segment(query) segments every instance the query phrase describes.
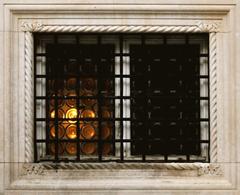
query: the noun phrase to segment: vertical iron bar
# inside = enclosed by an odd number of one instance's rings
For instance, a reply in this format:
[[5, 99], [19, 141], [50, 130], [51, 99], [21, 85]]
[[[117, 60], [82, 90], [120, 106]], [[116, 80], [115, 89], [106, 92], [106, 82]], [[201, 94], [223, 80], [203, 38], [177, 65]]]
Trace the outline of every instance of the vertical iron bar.
[[[50, 104], [52, 96], [50, 96], [49, 89], [49, 80], [50, 82], [49, 75], [51, 79], [49, 68], [49, 59], [46, 59], [45, 71], [46, 77], [46, 87], [45, 94], [47, 98], [46, 99], [46, 103], [45, 101], [46, 105], [46, 154], [49, 154], [50, 152], [49, 150], [50, 146], [49, 141], [50, 133], [49, 135], [50, 129], [50, 119], [49, 121], [50, 113], [49, 115], [50, 111], [49, 104]], [[46, 58], [51, 58], [48, 53], [46, 53]], [[46, 52], [48, 51], [44, 51]]]
[[34, 162], [37, 162], [38, 157], [37, 152], [37, 132], [36, 111], [36, 89], [37, 91], [36, 87], [37, 89], [36, 84], [36, 35], [33, 35], [34, 39], [34, 52], [33, 50], [34, 54]]
[[[148, 126], [149, 112], [147, 104], [147, 102], [149, 95], [148, 85], [149, 73], [148, 66], [147, 69], [145, 73], [143, 73], [143, 78], [145, 86], [144, 86], [143, 90], [144, 94], [143, 93], [144, 99], [144, 110], [145, 114], [144, 115], [145, 121], [143, 121], [144, 130], [142, 140], [141, 140], [143, 148], [142, 155], [142, 160], [143, 162], [146, 161], [146, 154], [148, 138]], [[143, 50], [144, 52], [146, 48], [145, 45], [145, 36], [143, 33], [141, 36], [141, 43], [142, 61], [142, 66], [147, 66], [150, 64], [147, 64], [148, 60], [148, 53], [143, 53]]]
[[[76, 141], [77, 147], [77, 156], [76, 161], [80, 161], [80, 120], [79, 122], [80, 114], [80, 83], [79, 72], [79, 68], [78, 66], [77, 75], [78, 73], [76, 80], [77, 83], [76, 88], [77, 97], [76, 102], [77, 106], [76, 104], [77, 110], [77, 143]], [[77, 33], [76, 38], [76, 43], [77, 51], [80, 52], [81, 48], [80, 50], [79, 36]], [[81, 64], [80, 63], [80, 60], [81, 56], [79, 55], [75, 57], [77, 57], [77, 65]]]
[[[112, 152], [114, 156], [117, 153], [115, 152], [116, 148], [115, 141], [116, 135], [115, 118], [116, 116], [115, 115], [116, 107], [115, 109], [116, 103], [116, 99], [114, 98], [115, 99], [111, 99], [109, 100], [114, 102], [113, 105], [113, 119], [112, 124], [113, 122], [112, 126], [113, 124], [112, 133], [112, 146], [113, 150]], [[114, 49], [114, 50], [112, 66], [112, 72], [113, 78], [112, 76], [113, 81], [112, 79], [113, 85], [113, 96], [115, 96], [115, 92], [116, 88], [115, 90], [116, 79], [115, 75], [116, 75], [115, 69], [116, 63], [116, 59], [115, 61], [116, 55], [115, 56], [117, 48], [116, 46]]]
[[[186, 48], [189, 44], [189, 37], [187, 33], [185, 36], [185, 42]], [[189, 161], [190, 161], [190, 156], [188, 153], [186, 156], [186, 160]], [[182, 136], [186, 136], [184, 135], [183, 134], [183, 133], [180, 135]], [[181, 131], [183, 132], [183, 130]], [[181, 148], [183, 148], [182, 146]], [[199, 77], [199, 79], [200, 79], [200, 78]], [[200, 123], [199, 122], [199, 124], [200, 124]], [[181, 126], [181, 128], [182, 128], [182, 127]], [[182, 152], [182, 151], [181, 150], [181, 152]]]
[[120, 123], [120, 141], [121, 139], [120, 146], [120, 160], [123, 161], [124, 159], [124, 152], [123, 135], [123, 98], [122, 100], [123, 94], [123, 75], [122, 77], [123, 73], [123, 35], [121, 34], [119, 35], [120, 51], [120, 98], [121, 96], [120, 103], [120, 120], [121, 118]]
[[[54, 121], [55, 127], [55, 142], [54, 140], [55, 146], [55, 161], [57, 162], [59, 161], [58, 150], [59, 149], [58, 146], [59, 142], [58, 137], [58, 92], [57, 87], [59, 86], [55, 84], [55, 99], [54, 110], [55, 116], [53, 117], [55, 117]], [[54, 35], [54, 44], [58, 44], [58, 39], [57, 35]], [[56, 78], [59, 79], [59, 75], [57, 75], [55, 79], [55, 83], [56, 82]], [[55, 63], [54, 65], [56, 65]]]
[[207, 55], [208, 61], [208, 161], [209, 163], [211, 159], [210, 158], [210, 146], [211, 148], [210, 143], [211, 143], [210, 140], [211, 142], [210, 138], [211, 140], [210, 133], [210, 127], [211, 129], [210, 124], [211, 119], [210, 116], [211, 118], [210, 113], [210, 61], [209, 63], [210, 58], [209, 54], [210, 50], [209, 52], [210, 48], [209, 44], [210, 40], [209, 39], [210, 37], [208, 32], [207, 36], [206, 41], [207, 39], [208, 51]]
[[129, 80], [130, 86], [129, 85], [130, 89], [130, 100], [129, 98], [130, 104], [130, 130], [129, 128], [130, 134], [130, 140], [131, 138], [130, 147], [130, 156], [133, 150], [133, 145], [137, 145], [135, 144], [137, 143], [132, 141], [133, 137], [133, 131], [134, 133], [133, 127], [137, 126], [134, 124], [133, 126], [133, 120], [132, 122], [133, 116], [133, 106], [135, 98], [134, 92], [133, 94], [132, 91], [134, 88], [134, 87], [133, 83], [136, 78], [135, 79], [131, 76], [135, 76], [135, 70], [133, 70], [134, 65], [133, 67], [132, 64], [132, 59], [130, 59], [134, 56], [132, 56], [131, 47], [129, 47], [129, 70], [130, 78], [129, 76], [130, 82]]
[[[101, 87], [104, 82], [104, 78], [102, 76], [101, 78], [100, 71], [99, 72], [101, 64], [100, 62], [101, 60], [101, 51], [99, 56], [98, 54], [96, 58], [97, 68], [97, 76], [98, 94], [98, 132], [98, 158], [101, 163], [102, 159], [102, 144], [103, 146], [102, 139], [102, 127], [101, 129], [102, 121], [102, 102]], [[101, 37], [99, 34], [97, 37], [97, 48], [101, 50]]]
[[[167, 43], [167, 39], [166, 35], [163, 35], [163, 43], [166, 47]], [[164, 157], [164, 161], [167, 162], [168, 160], [168, 155], [166, 151], [165, 152]], [[163, 143], [167, 145], [167, 138], [166, 138]], [[165, 123], [164, 126], [166, 125]]]

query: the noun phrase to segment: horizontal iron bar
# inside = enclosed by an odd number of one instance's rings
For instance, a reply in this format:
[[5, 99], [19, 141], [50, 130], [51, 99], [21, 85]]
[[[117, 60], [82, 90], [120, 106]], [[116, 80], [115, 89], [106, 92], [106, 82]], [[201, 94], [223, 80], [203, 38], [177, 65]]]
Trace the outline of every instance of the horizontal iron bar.
[[174, 96], [162, 96], [157, 94], [155, 95], [151, 95], [145, 94], [146, 96], [144, 97], [139, 95], [125, 96], [106, 96], [102, 95], [96, 96], [81, 96], [83, 95], [75, 96], [36, 96], [36, 99], [44, 99], [42, 100], [49, 99], [56, 100], [56, 99], [60, 100], [75, 99], [100, 99], [98, 98], [107, 99], [132, 99], [130, 100], [143, 99], [155, 98], [162, 99], [188, 99], [205, 100], [209, 100], [209, 97], [192, 97]]
[[[148, 121], [157, 121], [155, 122], [164, 121], [172, 122], [183, 121], [191, 122], [204, 121], [209, 122], [209, 118], [202, 118], [194, 120], [189, 120], [182, 118], [184, 119], [167, 119], [151, 118], [153, 119], [148, 119]], [[102, 121], [128, 121], [145, 122], [145, 119], [140, 119], [124, 118], [101, 118]], [[74, 121], [76, 120], [77, 122], [77, 118], [58, 118], [58, 121], [70, 121], [68, 120]], [[47, 121], [47, 120], [51, 121], [55, 121], [57, 119], [53, 118], [48, 119], [46, 118], [36, 118], [36, 121]], [[97, 121], [100, 119], [96, 118], [80, 118], [81, 120], [86, 121]]]
[[[52, 80], [60, 78], [65, 79], [71, 78], [86, 77], [96, 78], [97, 80], [97, 77], [104, 78], [138, 78], [144, 76], [151, 76], [151, 73], [148, 73], [146, 72], [142, 74], [125, 74], [121, 75], [117, 74], [112, 75], [110, 74], [101, 74], [99, 77], [97, 73], [95, 74], [77, 74], [79, 73], [74, 74], [70, 74], [58, 76], [53, 76], [41, 75], [37, 74], [36, 77], [37, 78], [47, 78], [47, 76], [49, 80]], [[207, 75], [191, 75], [191, 77], [198, 78], [203, 78], [207, 79], [210, 77]], [[179, 74], [177, 75], [169, 76], [169, 78], [176, 78], [181, 79], [182, 77], [179, 72]]]
[[90, 140], [86, 139], [57, 139], [59, 140], [53, 139], [48, 140], [42, 139], [37, 139], [36, 142], [41, 143], [66, 143], [70, 142], [72, 143], [76, 143], [79, 141], [84, 143], [87, 142], [94, 143], [98, 143], [99, 141], [103, 143], [114, 143], [123, 142], [127, 143], [136, 142], [156, 142], [169, 143], [167, 142], [176, 143], [205, 143], [209, 144], [210, 142], [209, 140], [205, 140], [193, 139], [188, 138], [188, 139], [180, 137], [176, 137], [178, 138], [168, 138], [164, 139], [159, 138], [155, 139], [145, 138], [140, 139], [142, 138], [136, 139], [138, 138], [130, 139], [116, 139], [112, 140], [94, 139]]
[[[122, 161], [119, 156], [118, 158], [120, 159], [111, 159], [111, 157], [102, 155], [103, 159], [100, 161], [98, 161], [98, 156], [94, 157], [97, 159], [67, 159], [63, 157], [58, 160], [59, 161], [54, 161], [54, 159], [44, 159], [44, 158], [37, 161], [35, 161], [39, 163], [42, 162], [55, 162], [56, 169], [58, 169], [58, 164], [56, 163], [64, 162], [69, 163], [67, 162], [78, 163], [100, 163], [98, 162], [105, 163], [113, 162], [120, 163], [124, 162], [127, 163], [158, 163], [169, 162], [173, 162], [178, 163], [176, 162], [187, 163], [209, 163], [205, 161], [207, 160], [200, 160], [196, 159], [190, 160], [181, 159], [171, 160], [160, 160], [158, 159], [154, 160], [150, 159], [152, 160], [145, 159], [147, 160], [142, 161], [141, 157], [137, 157], [140, 159], [132, 160], [125, 159]], [[156, 157], [160, 157], [159, 156], [163, 157], [163, 155], [160, 155]], [[146, 158], [148, 158], [148, 155], [146, 155]], [[81, 154], [79, 155], [84, 156], [86, 155], [81, 155]], [[183, 154], [181, 155], [185, 155], [187, 154]], [[170, 153], [169, 156], [171, 155]]]

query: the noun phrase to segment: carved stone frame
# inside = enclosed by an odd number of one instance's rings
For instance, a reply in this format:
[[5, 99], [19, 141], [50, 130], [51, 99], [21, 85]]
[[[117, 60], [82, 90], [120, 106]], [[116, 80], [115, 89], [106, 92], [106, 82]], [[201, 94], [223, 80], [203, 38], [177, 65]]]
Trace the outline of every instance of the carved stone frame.
[[[18, 48], [25, 49], [16, 61], [20, 61], [24, 70], [24, 80], [21, 80], [20, 85], [25, 87], [22, 94], [24, 97], [24, 112], [22, 119], [24, 118], [22, 125], [24, 136], [19, 136], [24, 138], [24, 142], [23, 151], [17, 153], [22, 161], [17, 164], [10, 164], [6, 169], [9, 180], [6, 185], [9, 191], [19, 189], [44, 189], [48, 190], [55, 189], [53, 180], [60, 177], [58, 189], [66, 189], [69, 185], [69, 189], [84, 190], [91, 189], [100, 190], [140, 189], [149, 190], [153, 188], [157, 190], [168, 189], [233, 189], [235, 185], [235, 180], [229, 180], [229, 173], [235, 169], [232, 167], [225, 167], [219, 157], [219, 128], [218, 124], [219, 118], [218, 103], [219, 85], [219, 77], [218, 73], [219, 61], [218, 51], [219, 51], [218, 43], [222, 43], [224, 38], [220, 35], [226, 28], [222, 27], [232, 8], [227, 7], [218, 12], [217, 16], [215, 12], [212, 20], [208, 20], [204, 19], [192, 20], [184, 24], [134, 25], [110, 25], [106, 24], [98, 25], [89, 25], [77, 24], [71, 25], [50, 23], [47, 18], [43, 20], [33, 17], [33, 20], [29, 15], [21, 18], [21, 9], [9, 6], [6, 13], [12, 14], [12, 20], [8, 21], [14, 25], [9, 25], [9, 29], [20, 29], [19, 33], [11, 37], [13, 42], [19, 35]], [[133, 32], [190, 33], [209, 32], [210, 76], [210, 154], [211, 163], [181, 163], [143, 164], [135, 163], [129, 164], [125, 163], [121, 164], [115, 163], [60, 163], [57, 165], [53, 163], [33, 163], [33, 34], [35, 32]], [[147, 17], [149, 11], [144, 11], [142, 17]], [[93, 179], [96, 183], [94, 188], [90, 187]], [[141, 183], [138, 174], [146, 179]], [[211, 14], [211, 11], [207, 12], [203, 9], [202, 14]], [[182, 176], [180, 179], [174, 179], [175, 175]], [[78, 182], [74, 184], [70, 182], [73, 180]], [[182, 186], [178, 186], [178, 182], [182, 182]], [[107, 179], [100, 182], [101, 178]], [[19, 60], [21, 56], [24, 60]], [[80, 181], [82, 185], [77, 185]], [[167, 180], [171, 183], [166, 184]], [[47, 182], [42, 180], [47, 179]]]
[[[216, 34], [219, 30], [219, 23], [214, 22], [210, 23], [197, 22], [195, 25], [175, 26], [128, 26], [113, 26], [115, 25], [107, 26], [92, 26], [88, 25], [84, 26], [56, 25], [46, 25], [39, 23], [29, 23], [23, 22], [21, 26], [23, 31], [25, 32], [25, 102], [25, 161], [29, 163], [29, 162], [33, 162], [33, 138], [34, 134], [33, 125], [33, 107], [31, 106], [34, 99], [33, 86], [32, 82], [34, 78], [33, 75], [33, 37], [32, 33], [37, 32], [48, 32], [53, 33], [66, 32], [64, 33], [73, 32], [91, 32], [108, 33], [106, 32], [115, 33], [123, 32], [127, 33], [131, 32], [138, 33], [138, 32], [145, 33], [191, 33], [206, 32], [210, 34], [209, 38], [210, 58], [209, 66], [210, 72], [210, 108], [211, 111], [210, 116], [210, 158], [212, 163], [217, 162], [217, 111], [216, 113], [217, 105], [217, 75], [216, 71], [217, 67], [216, 50]], [[167, 169], [178, 169], [179, 165], [183, 169], [194, 169], [199, 168], [206, 167], [206, 164], [194, 164], [174, 163], [169, 168], [166, 164]], [[69, 168], [75, 167], [80, 169], [80, 166], [73, 163]], [[97, 168], [102, 168], [101, 164], [99, 164]], [[213, 172], [220, 169], [218, 168], [211, 172]], [[57, 167], [61, 169], [61, 164]], [[91, 167], [95, 168], [95, 163]], [[46, 167], [43, 163], [42, 168]], [[53, 164], [53, 169], [56, 165]], [[48, 169], [50, 166], [48, 163]], [[86, 168], [86, 165], [83, 167]]]

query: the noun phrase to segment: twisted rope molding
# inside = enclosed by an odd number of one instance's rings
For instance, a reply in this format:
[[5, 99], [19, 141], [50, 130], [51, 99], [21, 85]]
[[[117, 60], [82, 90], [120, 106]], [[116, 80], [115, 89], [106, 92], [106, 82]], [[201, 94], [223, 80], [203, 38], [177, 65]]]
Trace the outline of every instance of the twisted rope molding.
[[25, 102], [25, 130], [25, 161], [28, 162], [32, 162], [33, 160], [33, 156], [34, 152], [33, 147], [34, 146], [33, 142], [34, 138], [33, 134], [34, 130], [33, 117], [34, 109], [33, 111], [34, 91], [34, 85], [33, 83], [34, 79], [33, 72], [34, 74], [33, 68], [34, 70], [33, 59], [33, 40], [32, 33], [30, 32], [25, 32], [25, 98], [24, 96]]
[[197, 175], [200, 176], [202, 175], [221, 176], [223, 173], [220, 165], [215, 164], [195, 163], [190, 164], [188, 163], [175, 164], [177, 163], [168, 163], [160, 164], [152, 163], [148, 164], [136, 163], [128, 163], [130, 164], [124, 163], [58, 163], [60, 164], [48, 163], [41, 164], [27, 163], [29, 164], [24, 164], [22, 172], [22, 175], [45, 175], [49, 174], [49, 170], [55, 170], [61, 171], [68, 170], [72, 170], [76, 171], [85, 170], [137, 170], [147, 170], [151, 169], [154, 170], [166, 170], [183, 171], [187, 170], [192, 171], [197, 171]]
[[78, 25], [44, 25], [40, 23], [31, 23], [23, 22], [21, 25], [22, 31], [29, 32], [89, 32], [108, 33], [106, 32], [114, 33], [118, 32], [127, 33], [132, 33], [130, 32], [137, 33], [149, 33], [147, 32], [156, 33], [172, 33], [178, 33], [185, 32], [183, 33], [192, 32], [218, 32], [219, 30], [219, 23], [215, 22], [216, 23], [209, 23], [197, 22], [196, 24], [192, 25], [145, 25], [147, 26], [139, 25], [85, 25], [84, 26]]
[[[210, 104], [211, 128], [210, 139], [211, 143], [210, 154], [211, 162], [217, 162], [217, 61], [216, 50], [217, 48], [216, 41], [217, 43], [216, 34], [219, 30], [219, 23], [208, 23], [198, 22], [194, 25], [176, 26], [69, 26], [45, 25], [38, 23], [27, 23], [25, 22], [20, 25], [22, 29], [25, 33], [25, 129], [25, 162], [32, 162], [33, 156], [33, 110], [32, 106], [33, 96], [33, 64], [32, 60], [33, 52], [33, 42], [32, 33], [35, 32], [114, 32], [135, 32], [133, 33], [142, 32], [156, 32], [163, 33], [180, 32], [184, 33], [197, 32], [210, 32], [210, 97], [211, 99]], [[165, 168], [179, 170], [197, 169], [197, 165], [193, 163], [189, 164], [175, 163], [164, 167]], [[75, 169], [85, 167], [85, 169], [93, 169], [98, 166], [94, 163], [94, 165], [87, 164], [83, 165], [73, 164], [75, 165], [64, 165], [68, 168], [75, 167]], [[54, 168], [54, 166], [46, 165], [42, 165], [39, 167], [44, 167], [49, 166], [50, 169]], [[126, 168], [126, 165], [117, 165], [122, 169]], [[204, 165], [205, 169], [201, 172], [205, 173], [209, 172]], [[140, 165], [133, 164], [135, 165], [130, 165], [135, 167]], [[157, 168], [155, 164], [153, 169]], [[203, 170], [203, 166], [201, 166], [201, 170]], [[108, 169], [112, 167], [108, 167]]]
[[218, 154], [217, 147], [217, 101], [217, 55], [217, 48], [216, 41], [217, 43], [216, 33], [210, 33], [210, 59], [209, 57], [210, 63], [209, 61], [210, 65], [209, 71], [210, 75], [210, 154], [211, 162], [217, 162], [217, 152]]

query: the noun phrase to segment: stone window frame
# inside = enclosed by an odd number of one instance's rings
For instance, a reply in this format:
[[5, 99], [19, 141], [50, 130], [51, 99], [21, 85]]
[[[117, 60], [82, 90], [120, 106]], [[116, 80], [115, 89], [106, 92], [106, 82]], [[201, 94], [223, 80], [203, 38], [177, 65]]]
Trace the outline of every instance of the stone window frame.
[[[171, 36], [171, 32], [170, 34], [166, 26], [160, 26], [164, 28], [160, 29], [158, 25], [153, 28], [151, 26], [80, 26], [83, 28], [79, 28], [79, 26], [51, 26], [51, 29], [40, 23], [29, 24], [29, 23], [24, 22], [22, 25], [22, 30], [25, 32], [31, 32], [32, 36], [35, 33], [63, 33], [62, 36], [69, 36], [68, 32], [77, 33], [99, 33], [98, 29], [101, 28], [101, 32], [100, 35], [103, 33], [111, 33], [112, 36], [115, 32], [117, 36], [120, 33], [132, 33], [132, 35], [139, 35], [141, 31], [141, 33], [146, 33], [146, 35], [148, 35], [154, 32], [156, 36], [158, 33], [162, 33], [164, 29], [166, 34]], [[35, 152], [33, 151], [29, 152], [33, 144], [33, 143], [29, 142], [33, 140], [34, 135], [32, 131], [33, 127], [28, 125], [32, 123], [32, 118], [28, 117], [30, 118], [26, 118], [25, 122], [26, 126], [26, 130], [27, 130], [25, 134], [27, 135], [26, 140], [26, 146], [30, 149], [25, 151], [25, 157], [27, 161], [32, 162], [33, 157], [32, 156], [32, 152]], [[39, 40], [36, 46], [29, 46], [29, 44], [33, 44], [28, 41], [30, 39], [29, 37], [25, 37], [25, 44], [26, 42], [25, 48], [30, 48], [37, 47], [38, 52], [41, 53], [42, 48], [46, 53], [46, 44], [50, 42], [51, 37], [50, 39], [48, 36], [52, 36], [54, 34], [36, 34], [38, 40], [38, 35], [43, 36], [43, 38]], [[206, 144], [209, 146], [205, 148], [204, 148], [202, 152], [198, 155], [191, 155], [195, 157], [190, 157], [192, 162], [201, 160], [205, 162], [209, 162], [209, 157], [208, 156], [209, 152], [210, 144]], [[210, 29], [203, 31], [201, 26], [206, 24], [198, 24], [199, 29], [191, 29], [194, 30], [189, 33], [190, 35], [193, 35], [192, 33], [206, 33], [212, 32], [209, 34], [212, 36], [211, 33], [216, 33], [215, 32], [217, 27], [217, 24], [210, 24], [215, 26], [211, 26], [207, 27]], [[188, 34], [188, 33], [186, 33], [185, 29], [176, 28], [173, 32], [173, 35], [176, 35], [177, 32], [180, 35]], [[170, 153], [168, 161], [169, 162], [179, 159], [184, 158], [181, 154], [173, 156], [172, 157]], [[25, 97], [30, 96], [34, 99], [33, 94], [29, 94], [29, 92], [32, 92], [32, 86], [31, 89], [26, 89], [29, 85], [30, 84], [26, 83], [25, 88]], [[217, 139], [215, 138], [216, 134], [213, 134], [211, 138], [212, 138], [213, 149], [216, 149]], [[207, 127], [207, 134], [206, 132], [206, 128], [203, 134], [206, 134], [201, 136], [201, 139], [204, 139], [209, 140], [210, 135], [208, 135], [208, 129]], [[37, 65], [41, 64], [42, 68], [46, 66], [46, 62], [40, 62], [43, 61], [39, 59], [39, 60], [40, 61], [36, 60]], [[216, 158], [217, 154], [216, 155], [217, 150], [212, 150], [212, 154], [211, 158]], [[40, 86], [37, 86], [37, 94], [42, 92], [38, 91], [38, 87], [42, 89], [40, 90], [45, 90], [45, 89], [42, 83]], [[206, 111], [205, 116], [202, 116], [202, 118], [208, 118], [208, 111], [207, 111]], [[149, 155], [147, 160], [154, 159], [156, 158], [150, 155]], [[24, 60], [28, 63], [30, 57], [26, 55], [26, 59]], [[126, 146], [126, 151], [130, 152], [130, 146]], [[205, 45], [204, 49], [208, 51], [208, 44]], [[213, 109], [216, 109], [216, 104], [214, 104], [215, 99], [214, 98], [213, 105], [214, 105]], [[64, 43], [67, 43], [68, 38], [67, 37], [64, 39]], [[214, 119], [212, 122], [213, 124], [216, 118], [214, 113], [213, 117]], [[194, 38], [189, 37], [189, 41], [191, 42]], [[114, 155], [120, 155], [119, 151]], [[139, 162], [142, 161], [137, 158], [135, 159]], [[44, 160], [42, 161], [40, 156], [40, 158], [38, 161], [43, 162]], [[204, 41], [208, 42], [208, 39], [205, 38]], [[32, 65], [27, 64], [26, 66], [31, 67]], [[43, 159], [45, 158], [44, 154], [40, 154], [42, 155]], [[205, 86], [205, 90], [208, 90], [208, 87]], [[30, 54], [30, 50], [25, 53]], [[206, 63], [206, 64], [208, 68], [208, 59]], [[26, 73], [26, 75], [29, 75], [33, 73], [31, 73]], [[208, 110], [208, 103], [206, 108], [204, 109]], [[25, 112], [29, 112], [28, 111], [28, 110], [26, 107]], [[124, 110], [123, 113], [127, 112], [129, 111]], [[38, 29], [32, 29], [35, 28], [33, 25], [37, 26], [35, 27]], [[198, 44], [202, 44], [203, 40]], [[112, 29], [114, 27], [115, 29], [113, 32]], [[26, 116], [30, 116], [26, 113], [25, 115]], [[44, 118], [40, 113], [39, 116], [42, 116]], [[203, 155], [204, 152], [206, 156]], [[127, 156], [123, 158], [128, 158]], [[43, 95], [38, 95], [41, 96], [45, 96]], [[46, 158], [49, 160], [49, 157]], [[209, 57], [205, 57], [203, 58], [207, 58]], [[39, 73], [37, 74], [41, 74], [43, 73]], [[120, 150], [120, 148], [116, 149]], [[187, 160], [183, 161], [187, 162]], [[70, 32], [69, 30], [71, 27]], [[62, 161], [61, 159], [59, 162]], [[61, 29], [61, 31], [58, 30]], [[26, 104], [28, 104], [27, 101]], [[40, 147], [39, 150], [41, 150]], [[106, 35], [108, 34], [103, 34]], [[33, 55], [32, 53], [31, 56]], [[131, 89], [126, 89], [129, 90]], [[203, 109], [205, 108], [200, 108]], [[215, 163], [215, 159], [214, 160]]]
[[[217, 114], [216, 110], [217, 106], [216, 95], [217, 91], [216, 70], [216, 34], [219, 30], [218, 27], [219, 23], [205, 23], [199, 22], [195, 25], [177, 26], [116, 26], [103, 26], [105, 25], [92, 26], [88, 25], [84, 26], [58, 25], [46, 25], [39, 23], [29, 23], [23, 22], [21, 26], [23, 31], [25, 32], [25, 81], [32, 81], [34, 78], [33, 69], [34, 65], [33, 60], [33, 50], [34, 46], [33, 39], [33, 33], [70, 33], [68, 32], [77, 33], [82, 33], [80, 32], [89, 33], [209, 33], [209, 44], [210, 42], [209, 51], [209, 68], [210, 88], [209, 90], [211, 99], [210, 104], [210, 112], [211, 110], [210, 119], [210, 162], [217, 162], [217, 130], [216, 126]], [[25, 158], [26, 162], [33, 162], [33, 153], [34, 155], [33, 147], [34, 143], [33, 142], [34, 133], [33, 122], [33, 114], [34, 112], [33, 107], [28, 106], [33, 103], [34, 98], [33, 87], [31, 82], [25, 82], [25, 95], [26, 99], [25, 106], [25, 148], [26, 146], [25, 154]]]
[[[66, 177], [71, 173], [76, 172], [85, 173], [86, 177], [78, 176], [78, 180], [90, 180], [92, 176], [99, 178], [101, 174], [106, 175], [106, 178], [115, 178], [115, 174], [118, 173], [120, 178], [125, 178], [124, 173], [143, 172], [152, 179], [159, 182], [170, 181], [162, 176], [172, 176], [178, 174], [186, 177], [183, 181], [185, 189], [211, 189], [217, 186], [226, 189], [230, 189], [234, 188], [234, 182], [229, 179], [229, 172], [233, 170], [224, 166], [219, 159], [219, 144], [219, 131], [217, 121], [219, 121], [218, 100], [218, 92], [219, 86], [218, 79], [218, 66], [219, 58], [217, 53], [219, 50], [217, 43], [221, 43], [224, 38], [219, 36], [225, 29], [221, 26], [226, 23], [226, 19], [229, 15], [231, 9], [227, 6], [218, 13], [215, 20], [200, 19], [183, 24], [137, 25], [79, 25], [49, 24], [46, 18], [43, 23], [41, 19], [31, 18], [32, 11], [27, 17], [21, 17], [22, 10], [24, 10], [24, 6], [20, 9], [13, 6], [8, 6], [6, 10], [11, 14], [12, 18], [9, 22], [14, 22], [8, 27], [14, 31], [20, 32], [11, 36], [8, 40], [18, 40], [17, 51], [24, 48], [24, 53], [18, 56], [13, 51], [13, 55], [9, 50], [9, 56], [13, 57], [12, 61], [24, 68], [24, 76], [19, 85], [15, 83], [15, 85], [25, 87], [21, 93], [24, 99], [24, 106], [20, 107], [25, 110], [21, 117], [17, 117], [25, 120], [18, 125], [25, 130], [20, 131], [20, 137], [14, 137], [13, 143], [23, 143], [18, 152], [15, 150], [13, 154], [9, 154], [10, 159], [16, 159], [12, 156], [16, 154], [19, 156], [18, 161], [18, 166], [12, 165], [7, 169], [9, 177], [9, 189], [36, 189], [43, 185], [45, 190], [53, 188], [43, 182], [38, 183], [42, 177], [52, 178], [59, 174], [63, 176], [62, 182], [66, 181]], [[155, 163], [148, 164], [132, 163], [128, 164], [108, 163], [86, 163], [82, 164], [72, 163], [61, 163], [57, 165], [53, 163], [33, 163], [33, 92], [33, 35], [31, 34], [35, 32], [112, 32], [137, 32], [182, 33], [206, 32], [209, 33], [210, 73], [210, 147], [210, 163], [163, 163], [159, 164]], [[169, 185], [176, 189], [182, 188], [177, 185], [178, 180], [170, 179], [173, 183]], [[188, 181], [187, 176], [200, 178], [199, 181], [192, 183]], [[130, 185], [135, 185], [132, 183], [122, 182], [120, 185], [123, 189]], [[88, 184], [86, 183], [82, 186], [74, 186], [74, 188], [79, 189], [87, 188]], [[168, 189], [168, 183], [155, 188], [159, 189]], [[146, 189], [151, 189], [151, 184], [146, 184], [140, 187]], [[100, 182], [97, 187], [104, 189], [104, 184]], [[30, 179], [34, 179], [35, 182], [27, 183]], [[206, 14], [206, 10], [198, 10], [198, 11]], [[127, 178], [132, 179], [131, 175], [127, 174]], [[96, 174], [90, 174], [93, 170], [97, 172]], [[5, 152], [12, 150], [8, 147]], [[198, 188], [197, 184], [204, 184]], [[136, 182], [135, 187], [140, 185]], [[13, 127], [11, 133], [15, 132]], [[147, 13], [142, 12], [143, 16]], [[12, 126], [16, 128], [17, 124]], [[21, 136], [22, 131], [25, 134]], [[25, 139], [20, 141], [21, 137]], [[19, 60], [22, 56], [23, 60]], [[152, 174], [153, 170], [154, 176]]]

